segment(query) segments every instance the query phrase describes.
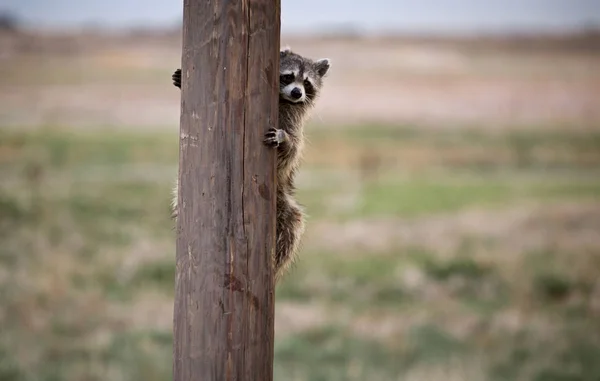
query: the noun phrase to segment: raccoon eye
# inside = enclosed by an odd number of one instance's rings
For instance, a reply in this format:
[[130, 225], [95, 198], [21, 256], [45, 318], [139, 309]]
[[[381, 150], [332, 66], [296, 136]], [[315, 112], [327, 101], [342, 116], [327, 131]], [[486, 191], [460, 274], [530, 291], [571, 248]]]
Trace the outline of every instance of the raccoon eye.
[[305, 79], [304, 82], [304, 87], [307, 89], [312, 89], [312, 85], [311, 82], [307, 79]]
[[292, 82], [294, 79], [294, 75], [292, 74], [284, 74], [286, 75], [282, 75], [280, 79], [283, 82], [289, 83]]

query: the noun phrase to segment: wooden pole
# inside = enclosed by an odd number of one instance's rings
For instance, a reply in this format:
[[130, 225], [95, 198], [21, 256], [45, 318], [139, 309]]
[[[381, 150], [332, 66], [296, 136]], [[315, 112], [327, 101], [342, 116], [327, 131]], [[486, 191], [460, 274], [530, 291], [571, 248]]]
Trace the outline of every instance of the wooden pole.
[[174, 381], [205, 381], [246, 380], [269, 381], [273, 379], [274, 302], [272, 258], [275, 247], [275, 170], [276, 150], [262, 145], [267, 128], [278, 126], [278, 93], [280, 30], [280, 0], [184, 0], [184, 6], [178, 207], [174, 320]]

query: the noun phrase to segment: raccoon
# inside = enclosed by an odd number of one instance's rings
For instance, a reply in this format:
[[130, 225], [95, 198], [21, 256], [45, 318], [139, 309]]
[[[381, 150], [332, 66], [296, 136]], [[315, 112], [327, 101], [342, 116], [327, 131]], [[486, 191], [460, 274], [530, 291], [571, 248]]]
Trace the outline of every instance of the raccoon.
[[[274, 260], [275, 280], [276, 284], [283, 277], [296, 258], [301, 238], [304, 234], [306, 216], [303, 208], [295, 199], [295, 187], [294, 180], [300, 166], [305, 139], [304, 134], [304, 126], [310, 111], [314, 106], [323, 85], [323, 80], [330, 68], [330, 61], [327, 57], [315, 61], [295, 53], [290, 48], [286, 48], [280, 52], [279, 105], [279, 128], [269, 128], [265, 134], [263, 142], [266, 146], [276, 148], [278, 157], [277, 164], [276, 237], [276, 251]], [[181, 88], [181, 69], [177, 69], [172, 76], [173, 83], [176, 87]], [[177, 218], [177, 185], [174, 190], [174, 198], [172, 203], [173, 217]]]

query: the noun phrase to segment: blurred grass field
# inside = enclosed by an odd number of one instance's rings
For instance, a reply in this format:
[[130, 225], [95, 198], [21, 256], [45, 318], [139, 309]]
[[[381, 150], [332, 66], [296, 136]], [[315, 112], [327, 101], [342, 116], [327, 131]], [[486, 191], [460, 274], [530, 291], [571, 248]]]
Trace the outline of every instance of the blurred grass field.
[[[326, 91], [307, 131], [309, 142], [298, 181], [298, 198], [310, 215], [299, 261], [277, 289], [276, 310], [275, 380], [300, 381], [596, 381], [600, 379], [600, 118], [597, 37], [578, 41], [464, 42], [417, 40], [289, 39], [294, 49], [314, 57], [330, 56], [335, 64]], [[168, 80], [180, 57], [180, 42], [170, 34], [127, 37], [88, 35], [49, 37], [30, 34], [18, 37], [0, 35], [0, 195], [0, 381], [154, 381], [171, 379], [175, 236], [169, 210], [172, 185], [177, 177], [179, 96]]]
[[[308, 131], [311, 141], [299, 185], [299, 197], [311, 215], [301, 259], [277, 292], [276, 380], [596, 380], [600, 375], [597, 359], [600, 354], [600, 286], [598, 282], [600, 230], [600, 139], [565, 133], [555, 135], [537, 132], [488, 136], [461, 131], [438, 135], [399, 126], [362, 126], [340, 131]], [[0, 213], [1, 253], [0, 378], [4, 380], [162, 380], [170, 378], [172, 305], [174, 270], [174, 234], [169, 216], [169, 192], [177, 167], [178, 137], [168, 133], [80, 132], [44, 128], [36, 132], [3, 132], [0, 139]]]

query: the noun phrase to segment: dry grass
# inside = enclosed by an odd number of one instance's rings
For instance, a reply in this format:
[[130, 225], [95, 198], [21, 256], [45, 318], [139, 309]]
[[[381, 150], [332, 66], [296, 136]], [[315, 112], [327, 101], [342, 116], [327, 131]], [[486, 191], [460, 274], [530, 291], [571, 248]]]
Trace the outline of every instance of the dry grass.
[[[311, 215], [300, 261], [277, 291], [275, 377], [279, 380], [318, 381], [393, 380], [598, 380], [600, 297], [599, 268], [600, 230], [600, 156], [597, 51], [595, 40], [450, 41], [435, 39], [282, 39], [309, 56], [331, 56], [335, 66], [309, 132], [310, 142], [299, 182], [298, 196]], [[179, 98], [168, 77], [179, 61], [179, 41], [176, 36], [158, 35], [111, 38], [84, 33], [80, 36], [2, 37], [0, 95], [0, 379], [9, 381], [162, 380], [170, 378], [174, 239], [169, 212], [170, 188], [176, 175]]]
[[[496, 40], [471, 41], [412, 39], [303, 39], [284, 36], [281, 42], [310, 57], [331, 57], [334, 66], [316, 111], [315, 121], [322, 125], [339, 125], [370, 123], [405, 123], [439, 129], [468, 125], [484, 129], [516, 126], [569, 125], [570, 129], [595, 126], [600, 119], [599, 95], [600, 77], [595, 69], [600, 65], [600, 57], [592, 36], [586, 44], [577, 44], [581, 39], [556, 40], [551, 45], [542, 40], [516, 40], [514, 45]], [[180, 40], [178, 35], [123, 36], [111, 37], [83, 34], [79, 36], [0, 36], [5, 52], [0, 62], [0, 113], [2, 124], [21, 125], [40, 125], [51, 123], [75, 127], [103, 125], [137, 127], [175, 126], [179, 115], [179, 95], [170, 82], [170, 75], [180, 62]], [[531, 44], [526, 50], [519, 43]], [[28, 108], [28, 113], [18, 112]]]
[[[361, 170], [350, 171], [343, 162], [307, 163], [298, 193], [311, 215], [301, 260], [279, 289], [276, 316], [277, 350], [276, 375], [300, 380], [327, 379], [359, 380], [371, 375], [373, 379], [394, 380], [400, 377], [432, 377], [444, 371], [456, 379], [529, 379], [530, 375], [563, 374], [551, 365], [555, 362], [584, 369], [575, 374], [595, 376], [598, 372], [586, 359], [600, 348], [598, 338], [589, 331], [600, 312], [597, 254], [600, 250], [598, 184], [589, 177], [598, 169], [571, 166], [549, 169], [542, 156], [524, 167], [496, 164], [498, 173], [473, 170], [468, 159], [463, 166], [425, 167], [420, 174], [408, 175], [400, 164], [378, 172], [374, 178], [361, 176]], [[2, 305], [0, 323], [5, 329], [0, 345], [6, 359], [0, 369], [5, 380], [67, 379], [161, 379], [169, 376], [174, 263], [169, 198], [177, 156], [176, 138], [157, 134], [82, 133], [48, 132], [30, 134], [6, 133], [2, 136], [0, 232], [3, 242], [0, 255], [5, 271], [0, 273]], [[351, 133], [335, 139], [350, 159], [361, 147]], [[347, 206], [320, 211], [319, 202], [345, 198]], [[409, 144], [424, 150], [436, 142], [425, 136]], [[389, 137], [370, 143], [380, 154], [388, 150]], [[331, 138], [313, 141], [313, 150], [325, 151]], [[514, 356], [522, 350], [531, 355], [529, 361], [520, 364]], [[557, 143], [562, 153], [570, 143], [568, 139]], [[450, 145], [463, 144], [459, 131]], [[547, 342], [561, 343], [550, 351]], [[570, 351], [575, 351], [574, 358], [562, 359]]]

